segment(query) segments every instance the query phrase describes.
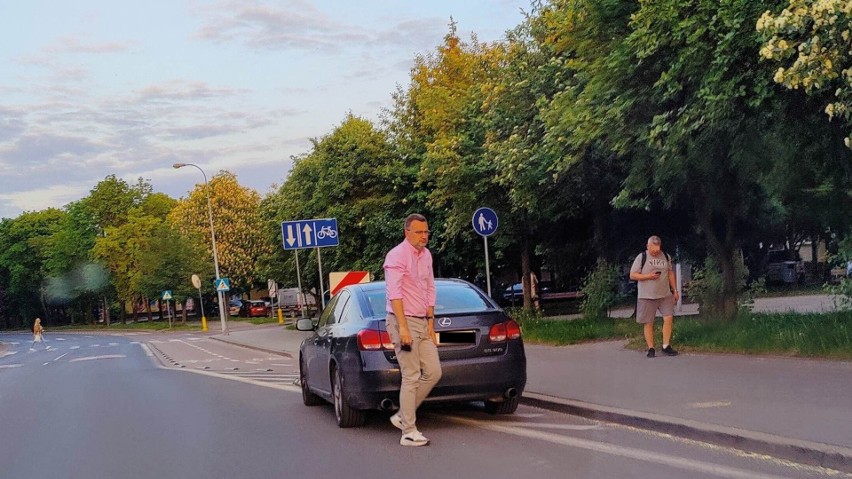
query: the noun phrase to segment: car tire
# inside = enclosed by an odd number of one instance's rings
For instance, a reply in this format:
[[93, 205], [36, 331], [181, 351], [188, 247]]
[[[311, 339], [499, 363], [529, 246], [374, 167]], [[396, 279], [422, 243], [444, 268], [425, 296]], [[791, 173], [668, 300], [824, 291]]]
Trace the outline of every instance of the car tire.
[[303, 363], [303, 361], [300, 357], [300, 372], [299, 376], [303, 402], [305, 406], [317, 406], [326, 402], [323, 399], [312, 392], [310, 390], [307, 384], [307, 379], [306, 370]]
[[501, 401], [485, 401], [485, 411], [491, 414], [498, 414], [502, 415], [515, 413], [518, 407], [520, 398], [519, 396], [515, 396], [515, 397]]
[[348, 428], [360, 426], [364, 424], [366, 417], [366, 411], [354, 409], [347, 404], [342, 392], [342, 385], [343, 379], [340, 370], [335, 365], [331, 374], [332, 380], [333, 401], [337, 423], [340, 428]]

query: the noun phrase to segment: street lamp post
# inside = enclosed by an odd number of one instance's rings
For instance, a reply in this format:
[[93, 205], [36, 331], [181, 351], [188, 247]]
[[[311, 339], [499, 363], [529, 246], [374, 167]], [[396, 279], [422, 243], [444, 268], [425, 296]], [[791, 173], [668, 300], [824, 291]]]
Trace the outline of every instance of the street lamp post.
[[[208, 215], [211, 234], [213, 255], [216, 279], [220, 280], [220, 273], [218, 260], [218, 256], [214, 226], [210, 193], [210, 187], [204, 170], [195, 164], [183, 163], [174, 163], [173, 168], [178, 169], [187, 166], [191, 166], [199, 170], [202, 174], [204, 178], [207, 197]], [[221, 322], [222, 334], [229, 334], [226, 320], [225, 309], [227, 306], [224, 301], [224, 296], [222, 291], [217, 290], [217, 294], [219, 306], [219, 311]]]

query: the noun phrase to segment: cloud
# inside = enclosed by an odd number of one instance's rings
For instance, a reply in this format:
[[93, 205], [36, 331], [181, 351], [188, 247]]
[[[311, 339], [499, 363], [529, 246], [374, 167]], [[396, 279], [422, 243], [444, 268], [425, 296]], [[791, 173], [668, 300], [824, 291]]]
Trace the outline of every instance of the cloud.
[[217, 99], [237, 96], [246, 91], [244, 90], [225, 88], [213, 88], [209, 86], [204, 82], [193, 81], [175, 80], [171, 82], [163, 83], [148, 86], [136, 91], [137, 96], [137, 100], [144, 102], [175, 101], [191, 101]]
[[122, 53], [130, 51], [133, 45], [129, 42], [114, 42], [86, 43], [76, 36], [64, 36], [56, 39], [54, 43], [44, 48], [44, 52], [52, 54], [109, 54]]
[[0, 214], [4, 217], [8, 217], [6, 211], [36, 211], [67, 204], [87, 195], [94, 183], [88, 181], [74, 184], [63, 183], [30, 190], [0, 193]]

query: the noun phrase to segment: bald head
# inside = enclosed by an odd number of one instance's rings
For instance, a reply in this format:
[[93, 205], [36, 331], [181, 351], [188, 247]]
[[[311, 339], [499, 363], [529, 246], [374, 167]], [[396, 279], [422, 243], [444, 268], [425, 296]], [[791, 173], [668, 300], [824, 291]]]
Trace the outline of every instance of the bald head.
[[648, 238], [647, 243], [647, 250], [651, 255], [656, 256], [660, 254], [661, 248], [661, 238], [655, 235]]

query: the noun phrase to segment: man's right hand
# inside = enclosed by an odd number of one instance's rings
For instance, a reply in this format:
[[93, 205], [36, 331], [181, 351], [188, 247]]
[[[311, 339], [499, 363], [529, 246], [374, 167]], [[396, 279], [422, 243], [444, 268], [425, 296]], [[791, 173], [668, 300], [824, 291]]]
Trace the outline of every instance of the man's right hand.
[[403, 345], [411, 345], [413, 341], [409, 331], [406, 329], [400, 329], [400, 343]]

